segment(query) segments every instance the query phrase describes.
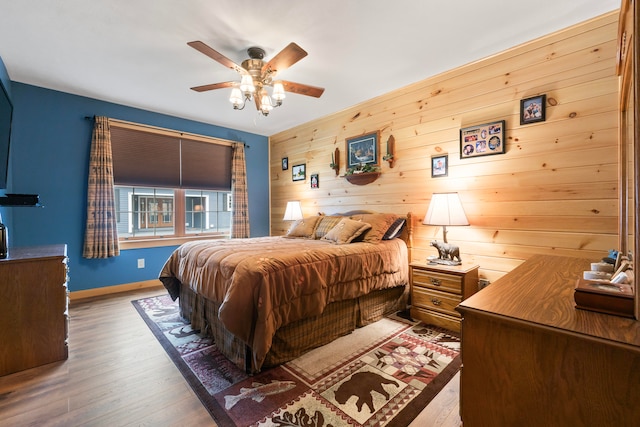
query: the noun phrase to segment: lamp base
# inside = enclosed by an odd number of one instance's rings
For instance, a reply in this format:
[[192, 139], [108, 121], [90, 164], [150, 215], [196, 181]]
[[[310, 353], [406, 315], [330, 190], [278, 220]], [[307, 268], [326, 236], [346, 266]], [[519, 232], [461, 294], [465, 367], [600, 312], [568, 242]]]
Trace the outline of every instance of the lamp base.
[[446, 242], [442, 243], [435, 240], [430, 242], [430, 246], [432, 246], [438, 250], [438, 258], [430, 256], [427, 259], [428, 263], [431, 259], [433, 263], [448, 265], [461, 265], [462, 260], [461, 260], [459, 247], [456, 245], [450, 244]]
[[461, 261], [446, 259], [441, 259], [434, 256], [429, 256], [426, 260], [428, 264], [434, 264], [447, 265], [454, 266], [461, 265]]

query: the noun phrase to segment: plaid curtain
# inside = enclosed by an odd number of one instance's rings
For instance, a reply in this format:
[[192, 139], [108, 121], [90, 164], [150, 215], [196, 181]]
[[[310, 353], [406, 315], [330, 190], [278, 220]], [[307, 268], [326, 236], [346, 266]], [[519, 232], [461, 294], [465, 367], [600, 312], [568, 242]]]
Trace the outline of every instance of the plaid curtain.
[[112, 162], [112, 154], [109, 121], [107, 117], [96, 117], [93, 131], [88, 180], [87, 207], [87, 218], [83, 254], [83, 258], [106, 258], [120, 255], [118, 236], [116, 228]]
[[233, 143], [232, 146], [232, 215], [231, 238], [250, 238], [247, 185], [245, 155], [243, 143]]

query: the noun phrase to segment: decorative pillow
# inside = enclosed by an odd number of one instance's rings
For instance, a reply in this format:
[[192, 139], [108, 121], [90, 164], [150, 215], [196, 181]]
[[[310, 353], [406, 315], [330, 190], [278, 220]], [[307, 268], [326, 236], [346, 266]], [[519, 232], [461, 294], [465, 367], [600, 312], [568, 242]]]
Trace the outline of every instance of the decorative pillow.
[[370, 229], [372, 225], [359, 221], [352, 220], [348, 218], [342, 218], [335, 227], [330, 230], [321, 240], [327, 240], [337, 244], [344, 244], [349, 243], [366, 231]]
[[390, 240], [401, 235], [404, 226], [406, 221], [404, 218], [397, 218], [385, 233], [382, 238], [382, 240]]
[[351, 219], [364, 222], [371, 225], [371, 229], [364, 234], [363, 233], [362, 241], [372, 243], [379, 243], [386, 232], [398, 217], [396, 214], [391, 214], [379, 213], [377, 214], [366, 214], [354, 215], [350, 217]]
[[286, 236], [287, 237], [292, 237], [313, 238], [317, 226], [321, 217], [319, 216], [312, 216], [314, 217], [309, 217], [298, 220], [292, 225]]
[[341, 216], [322, 216], [316, 228], [315, 233], [315, 238], [320, 239], [323, 237], [340, 222], [341, 219], [345, 217]]

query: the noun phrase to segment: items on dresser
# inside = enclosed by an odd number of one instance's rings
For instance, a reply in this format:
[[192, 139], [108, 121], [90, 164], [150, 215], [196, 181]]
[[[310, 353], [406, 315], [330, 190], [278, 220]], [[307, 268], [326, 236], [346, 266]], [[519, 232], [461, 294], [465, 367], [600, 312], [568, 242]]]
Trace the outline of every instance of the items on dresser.
[[616, 252], [614, 262], [606, 262], [614, 256], [603, 258], [602, 262], [590, 262], [590, 270], [583, 271], [582, 277], [577, 279], [574, 292], [575, 308], [634, 318], [634, 290], [632, 285], [634, 277], [631, 263], [628, 257], [623, 256]]

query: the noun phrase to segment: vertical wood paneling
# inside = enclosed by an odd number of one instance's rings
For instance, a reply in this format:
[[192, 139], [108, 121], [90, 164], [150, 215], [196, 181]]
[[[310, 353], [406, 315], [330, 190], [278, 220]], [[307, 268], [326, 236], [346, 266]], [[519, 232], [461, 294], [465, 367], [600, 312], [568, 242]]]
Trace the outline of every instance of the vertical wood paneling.
[[[424, 80], [334, 114], [272, 136], [270, 140], [271, 198], [271, 234], [283, 234], [289, 225], [281, 220], [287, 200], [300, 199], [305, 215], [361, 209], [400, 213], [413, 212], [421, 222], [433, 192], [448, 191], [459, 192], [471, 223], [470, 227], [450, 227], [449, 240], [460, 245], [463, 259], [481, 264], [480, 276], [494, 281], [536, 253], [581, 256], [596, 260], [618, 244], [617, 90], [616, 61], [617, 13], [610, 13], [490, 57]], [[381, 153], [385, 153], [387, 140], [391, 134], [395, 139], [396, 159], [393, 169], [383, 160], [380, 179], [365, 186], [353, 186], [330, 169], [331, 154], [336, 147], [340, 149], [342, 160], [340, 175], [344, 174], [345, 138], [380, 130]], [[459, 128], [497, 120], [506, 120], [506, 154], [460, 160]], [[523, 126], [519, 124], [520, 99], [539, 94], [547, 94], [546, 121]], [[435, 254], [428, 241], [442, 236], [441, 228], [416, 225], [413, 256], [418, 259]], [[448, 177], [431, 178], [430, 158], [439, 154], [449, 154]], [[307, 163], [307, 181], [292, 182], [291, 170], [281, 171], [281, 157], [289, 157], [289, 165]], [[320, 188], [311, 190], [309, 179], [314, 172], [320, 175]]]

